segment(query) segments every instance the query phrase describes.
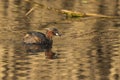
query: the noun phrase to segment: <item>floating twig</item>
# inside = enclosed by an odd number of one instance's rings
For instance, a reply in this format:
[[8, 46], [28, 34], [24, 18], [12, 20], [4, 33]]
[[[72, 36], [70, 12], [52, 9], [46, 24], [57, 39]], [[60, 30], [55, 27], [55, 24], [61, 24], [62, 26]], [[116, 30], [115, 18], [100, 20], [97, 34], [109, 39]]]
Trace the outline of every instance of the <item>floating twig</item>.
[[24, 15], [27, 16], [34, 10], [35, 10], [36, 7], [34, 6]]
[[117, 16], [110, 16], [98, 14], [90, 13], [86, 13], [73, 11], [65, 10], [61, 10], [60, 12], [67, 15], [69, 17], [73, 17], [71, 18], [78, 17], [95, 17], [108, 18], [117, 18]]
[[[31, 2], [34, 6], [24, 15], [27, 16], [39, 6], [39, 7], [43, 7], [45, 5], [41, 4], [40, 4], [36, 2], [31, 1], [33, 2]], [[30, 2], [30, 0], [25, 0], [26, 2]]]

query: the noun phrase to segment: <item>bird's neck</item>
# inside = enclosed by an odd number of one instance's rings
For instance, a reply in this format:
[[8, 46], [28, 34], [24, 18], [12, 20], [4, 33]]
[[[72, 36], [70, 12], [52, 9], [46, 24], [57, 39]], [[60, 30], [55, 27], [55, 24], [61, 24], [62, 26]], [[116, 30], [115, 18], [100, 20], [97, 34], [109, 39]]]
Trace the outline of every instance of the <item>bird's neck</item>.
[[51, 31], [47, 31], [46, 33], [46, 37], [51, 40], [52, 40], [53, 34]]

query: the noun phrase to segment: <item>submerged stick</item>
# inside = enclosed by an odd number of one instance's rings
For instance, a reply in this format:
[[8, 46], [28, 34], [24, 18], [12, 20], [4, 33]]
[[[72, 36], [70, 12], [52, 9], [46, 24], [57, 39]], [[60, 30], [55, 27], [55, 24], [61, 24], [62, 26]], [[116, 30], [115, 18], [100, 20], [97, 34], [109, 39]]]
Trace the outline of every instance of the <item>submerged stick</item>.
[[108, 18], [117, 18], [117, 16], [110, 16], [98, 14], [90, 13], [86, 13], [73, 11], [65, 10], [61, 10], [60, 12], [67, 15], [69, 17], [95, 17]]
[[24, 15], [27, 16], [35, 9], [35, 6], [34, 6]]
[[61, 10], [60, 12], [69, 16], [70, 17], [85, 17], [86, 15], [87, 14], [83, 13], [73, 11], [65, 10]]
[[[39, 7], [43, 7], [45, 5], [37, 3], [33, 1], [30, 3], [34, 6], [24, 15], [27, 16], [39, 6]], [[30, 0], [25, 0], [26, 2], [30, 2]]]

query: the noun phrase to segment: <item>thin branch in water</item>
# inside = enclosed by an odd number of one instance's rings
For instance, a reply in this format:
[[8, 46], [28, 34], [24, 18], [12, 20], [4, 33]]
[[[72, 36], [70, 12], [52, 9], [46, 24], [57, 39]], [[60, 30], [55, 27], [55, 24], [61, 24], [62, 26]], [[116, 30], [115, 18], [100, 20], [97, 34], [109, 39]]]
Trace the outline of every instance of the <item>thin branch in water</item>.
[[90, 13], [86, 13], [73, 11], [65, 10], [61, 10], [60, 12], [67, 15], [67, 16], [72, 18], [76, 17], [74, 18], [85, 17], [94, 17], [107, 18], [118, 18], [118, 16], [110, 16], [98, 14]]
[[34, 10], [35, 10], [36, 6], [34, 6], [24, 15], [27, 16]]

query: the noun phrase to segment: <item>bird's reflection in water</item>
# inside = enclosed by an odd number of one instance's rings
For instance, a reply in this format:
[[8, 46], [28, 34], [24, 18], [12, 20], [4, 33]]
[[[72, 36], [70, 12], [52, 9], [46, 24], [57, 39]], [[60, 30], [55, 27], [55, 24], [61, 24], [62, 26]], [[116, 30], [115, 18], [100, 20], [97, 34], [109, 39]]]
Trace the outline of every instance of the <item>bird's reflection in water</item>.
[[27, 32], [23, 38], [23, 42], [25, 45], [26, 51], [29, 52], [33, 53], [40, 52], [45, 52], [45, 54], [46, 58], [51, 59], [57, 58], [56, 57], [55, 53], [52, 52], [52, 48], [53, 42], [52, 37], [55, 36], [61, 36], [61, 35], [57, 29], [55, 28], [47, 28], [46, 30], [46, 34], [45, 34], [41, 32], [31, 31], [32, 32]]
[[34, 54], [38, 54], [38, 52], [44, 52], [46, 58], [49, 59], [54, 59], [58, 58], [56, 54], [57, 53], [52, 52], [52, 48], [47, 48], [43, 45], [35, 44], [24, 44], [25, 51], [30, 54], [33, 55]]

